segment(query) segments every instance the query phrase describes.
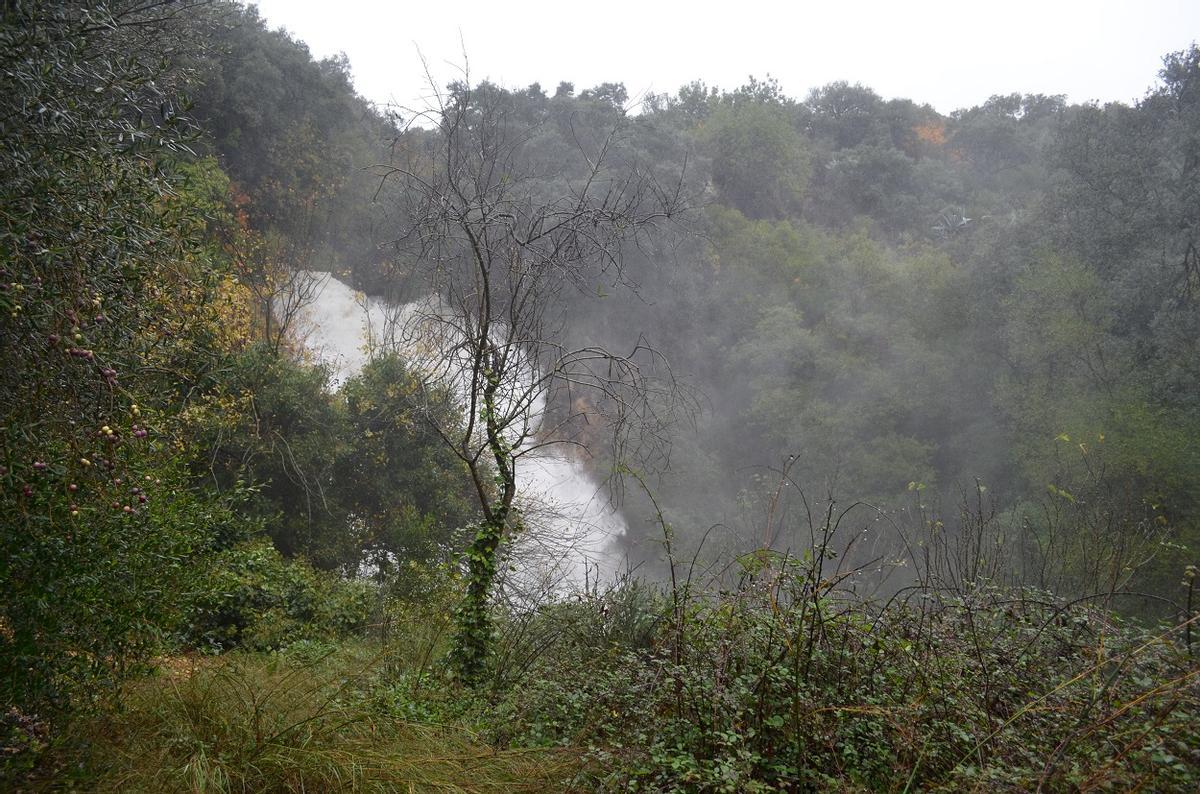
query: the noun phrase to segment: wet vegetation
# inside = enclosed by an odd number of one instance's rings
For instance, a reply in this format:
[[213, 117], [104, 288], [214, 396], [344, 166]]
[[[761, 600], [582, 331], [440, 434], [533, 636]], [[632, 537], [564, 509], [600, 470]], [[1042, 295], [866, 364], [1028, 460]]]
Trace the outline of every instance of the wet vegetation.
[[[1200, 782], [1200, 165], [1200, 49], [1169, 53], [1138, 103], [1071, 104], [1059, 96], [1005, 95], [951, 114], [840, 82], [794, 97], [770, 79], [727, 90], [695, 83], [632, 105], [623, 85], [509, 88], [460, 78], [429, 108], [388, 113], [355, 95], [345, 59], [323, 60], [234, 2], [14, 2], [0, 9], [0, 780], [7, 790], [218, 791], [412, 791], [1194, 790]], [[606, 488], [628, 529], [613, 545], [622, 565], [597, 582], [528, 591], [521, 540], [548, 531], [518, 500], [516, 470], [530, 444], [567, 444]], [[453, 351], [434, 368], [385, 343], [344, 383], [304, 345], [302, 271], [325, 270], [396, 307], [423, 297]]]

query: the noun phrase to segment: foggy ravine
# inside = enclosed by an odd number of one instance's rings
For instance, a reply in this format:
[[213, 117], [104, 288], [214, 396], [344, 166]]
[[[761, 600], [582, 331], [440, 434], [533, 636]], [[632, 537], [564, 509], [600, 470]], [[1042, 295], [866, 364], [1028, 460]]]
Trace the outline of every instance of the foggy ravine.
[[[517, 471], [520, 504], [527, 530], [520, 536], [507, 563], [514, 576], [507, 577], [509, 591], [516, 589], [520, 598], [535, 596], [539, 591], [575, 592], [611, 579], [621, 566], [614, 542], [628, 529], [621, 515], [608, 501], [603, 487], [566, 445], [543, 447], [521, 458]], [[399, 352], [417, 360], [400, 339], [404, 334], [385, 334], [390, 321], [384, 300], [359, 293], [330, 274], [313, 271], [297, 271], [299, 283], [316, 283], [311, 300], [298, 314], [298, 335], [308, 350], [331, 367], [331, 383], [337, 388], [359, 372], [370, 359], [371, 351], [384, 344], [383, 336], [393, 341]], [[399, 318], [410, 316], [416, 303], [398, 309]]]
[[[1055, 14], [909, 6], [887, 16], [843, 6], [725, 10], [557, 7], [553, 17], [443, 5], [273, 3], [286, 30], [249, 0], [16, 0], [0, 19], [0, 792], [736, 792], [1200, 792], [1200, 51], [1200, 3], [1147, 1], [1120, 15], [1103, 3]], [[412, 108], [362, 95], [359, 79], [375, 69], [401, 95], [396, 36], [422, 47], [428, 89]], [[814, 48], [770, 45], [808, 30], [846, 56], [840, 68], [801, 68]], [[469, 13], [453, 64], [425, 43], [424, 16], [448, 28]], [[293, 26], [303, 7], [326, 16], [319, 42]], [[967, 105], [942, 104], [952, 82], [970, 86]], [[536, 60], [538, 82], [519, 82], [518, 56]], [[1136, 41], [1142, 25], [1164, 34], [1153, 50]], [[799, 71], [756, 78], [781, 58]], [[914, 68], [913, 52], [956, 68]], [[352, 45], [369, 32], [380, 59]], [[741, 64], [716, 84], [717, 60]]]

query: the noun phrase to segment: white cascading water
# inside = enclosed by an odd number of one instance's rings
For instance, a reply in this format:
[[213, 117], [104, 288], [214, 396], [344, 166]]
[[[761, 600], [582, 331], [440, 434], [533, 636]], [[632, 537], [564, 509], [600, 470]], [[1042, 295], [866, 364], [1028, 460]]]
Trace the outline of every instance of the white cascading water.
[[[612, 578], [619, 567], [612, 542], [626, 532], [625, 522], [605, 498], [602, 487], [565, 445], [558, 449], [546, 446], [522, 456], [517, 467], [518, 496], [528, 530], [517, 541], [508, 561], [508, 570], [520, 572], [507, 577], [507, 584], [523, 600], [543, 594], [578, 591]], [[297, 274], [300, 281], [312, 285], [312, 300], [299, 312], [297, 331], [308, 351], [331, 366], [335, 388], [358, 373], [369, 360], [371, 350], [378, 347], [389, 324], [389, 307], [384, 301], [364, 296], [327, 273], [304, 271]], [[401, 318], [417, 307], [418, 303], [399, 309]], [[395, 345], [397, 334], [386, 334], [388, 340]]]

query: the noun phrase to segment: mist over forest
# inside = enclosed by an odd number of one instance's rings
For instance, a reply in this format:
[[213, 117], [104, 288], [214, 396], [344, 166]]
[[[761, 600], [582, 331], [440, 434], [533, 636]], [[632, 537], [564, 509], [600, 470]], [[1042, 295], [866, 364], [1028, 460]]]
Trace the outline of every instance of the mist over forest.
[[1200, 777], [1200, 161], [1200, 48], [1166, 53], [1138, 102], [1096, 104], [1037, 94], [1006, 94], [944, 115], [915, 96], [887, 100], [862, 83], [834, 82], [795, 96], [770, 77], [633, 97], [623, 84], [503, 86], [476, 79], [466, 66], [431, 80], [427, 107], [378, 107], [355, 93], [347, 58], [324, 59], [238, 1], [10, 2], [0, 13], [0, 403], [0, 782], [14, 790], [211, 791], [727, 791], [1194, 790]]

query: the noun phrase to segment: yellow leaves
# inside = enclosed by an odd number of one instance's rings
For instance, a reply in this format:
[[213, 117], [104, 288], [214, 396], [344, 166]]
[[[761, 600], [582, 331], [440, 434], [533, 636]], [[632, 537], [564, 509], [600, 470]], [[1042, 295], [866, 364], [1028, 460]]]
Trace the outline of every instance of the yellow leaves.
[[213, 307], [218, 332], [217, 337], [220, 346], [227, 352], [241, 349], [250, 337], [250, 331], [253, 320], [253, 297], [251, 291], [233, 275], [226, 275], [216, 287], [217, 306]]
[[939, 120], [932, 120], [913, 127], [913, 132], [920, 141], [936, 146], [941, 146], [945, 144], [946, 140], [945, 123]]
[[1076, 499], [1071, 493], [1064, 489], [1058, 487], [1051, 483], [1047, 485], [1047, 489], [1050, 494], [1063, 499], [1071, 503], [1075, 503]]

